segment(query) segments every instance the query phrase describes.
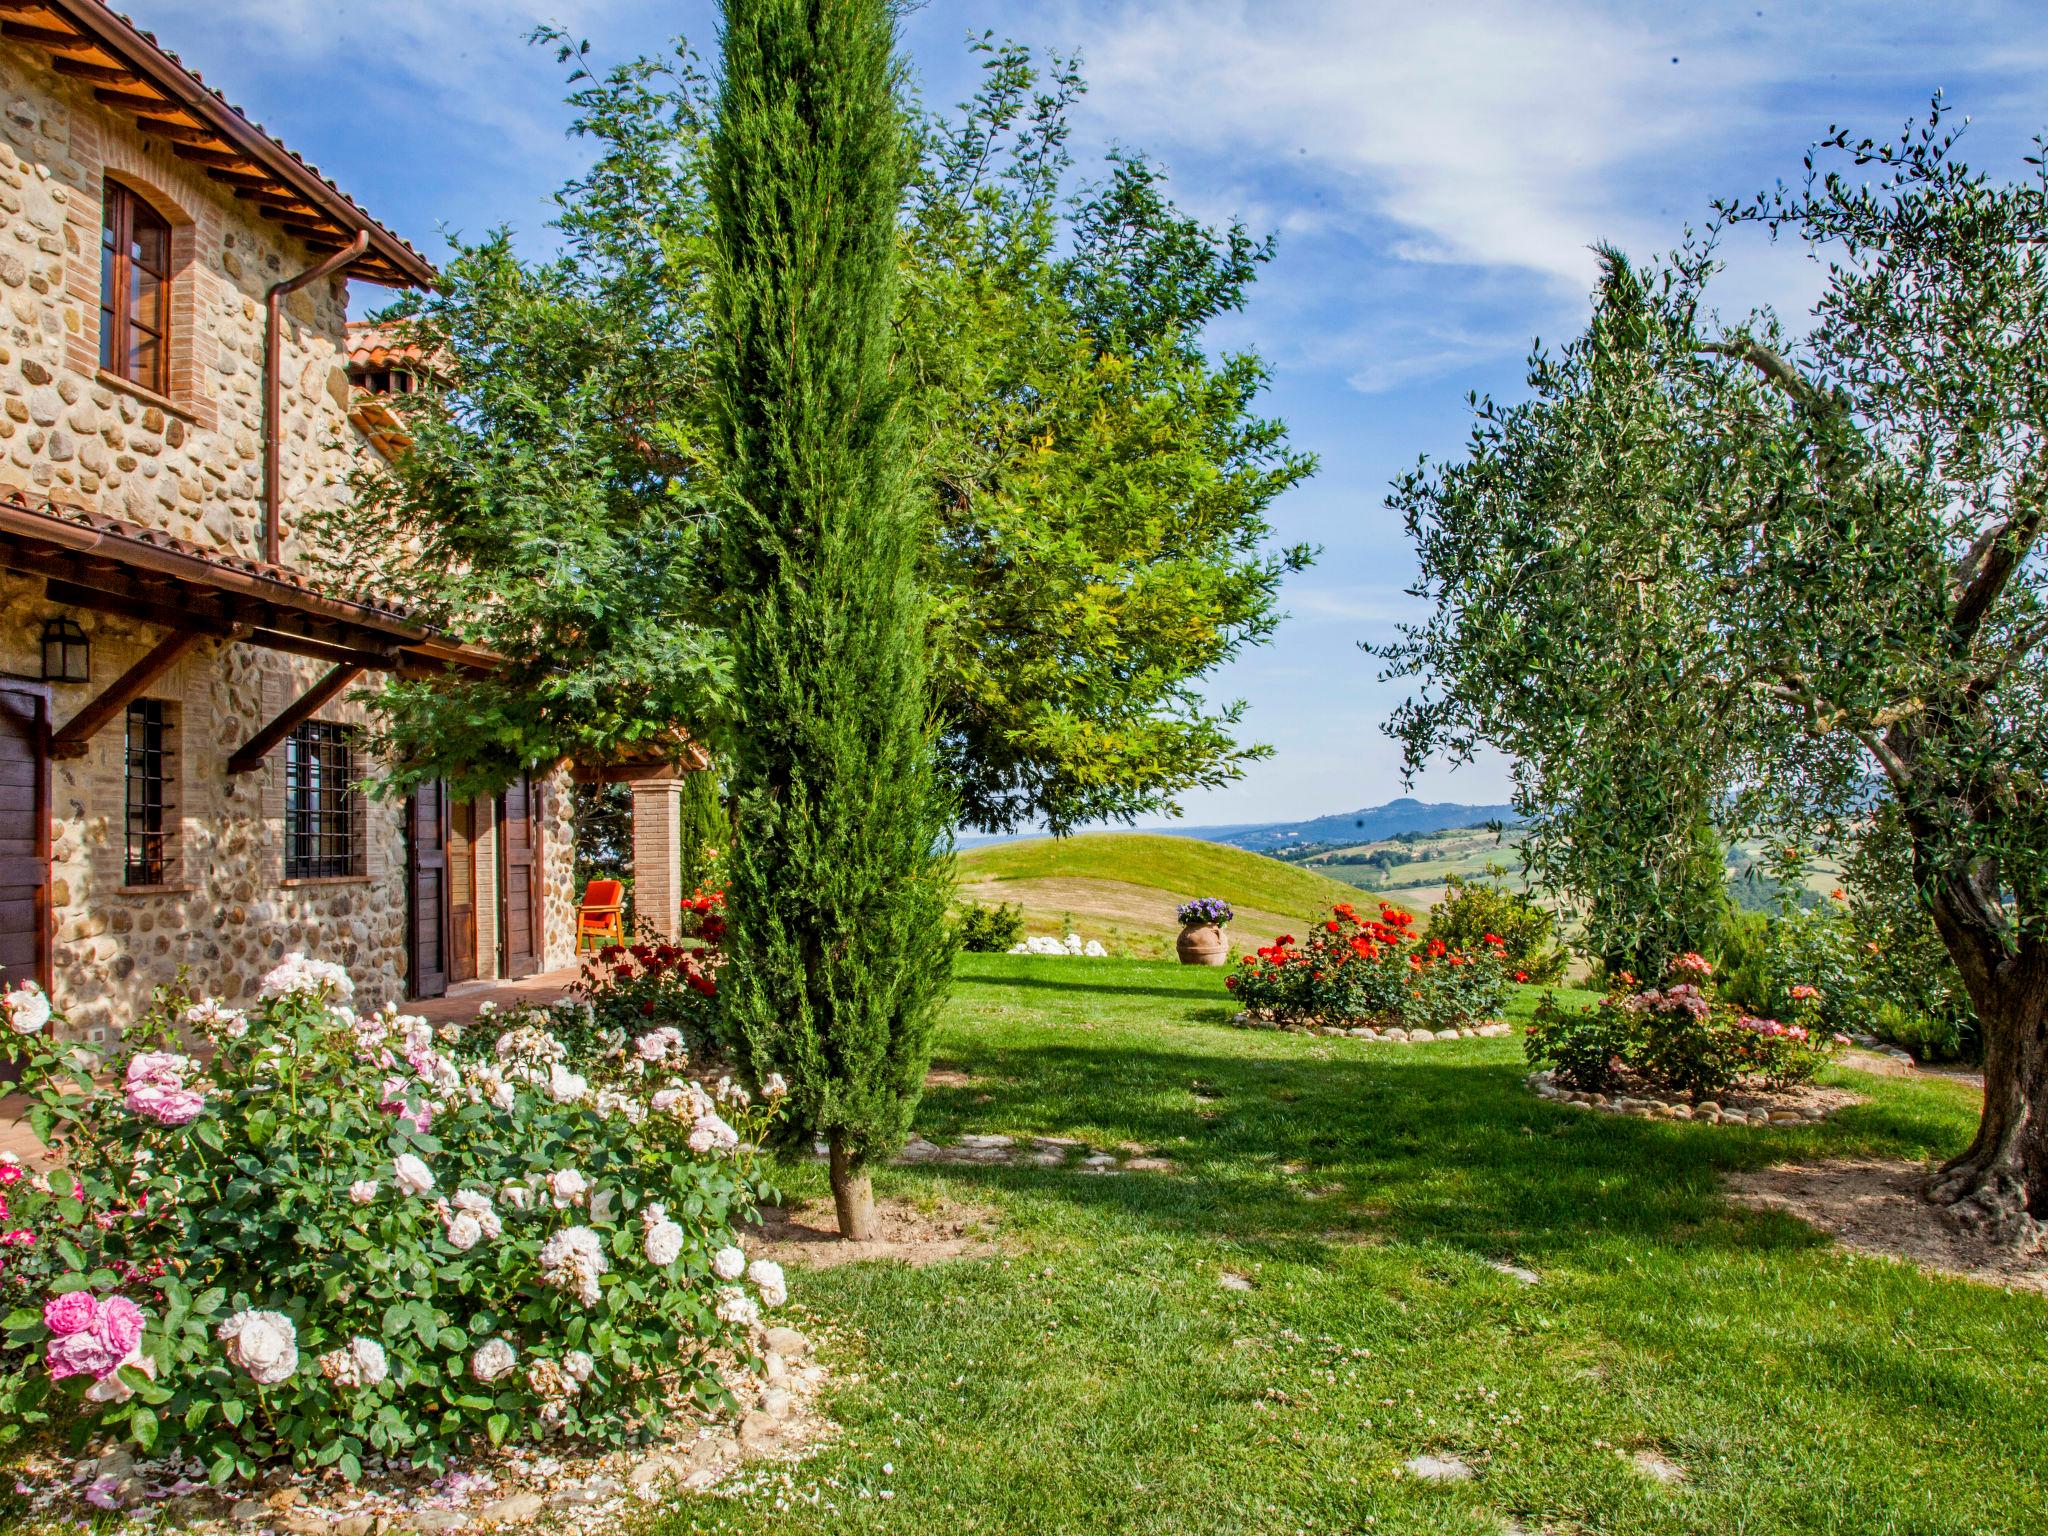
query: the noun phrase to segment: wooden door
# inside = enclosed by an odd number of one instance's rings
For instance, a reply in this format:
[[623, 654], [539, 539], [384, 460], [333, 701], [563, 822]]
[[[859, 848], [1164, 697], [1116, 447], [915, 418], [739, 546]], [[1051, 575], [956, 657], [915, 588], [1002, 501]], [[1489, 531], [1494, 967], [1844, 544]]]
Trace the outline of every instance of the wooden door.
[[448, 858], [449, 836], [449, 806], [445, 783], [434, 781], [420, 785], [408, 802], [409, 946], [411, 996], [426, 999], [445, 995], [449, 981], [450, 907]]
[[[48, 755], [49, 718], [47, 693], [40, 687], [0, 681], [0, 986], [12, 987], [33, 979], [47, 991], [51, 985], [49, 888], [50, 842]], [[0, 1082], [12, 1076], [11, 1064], [0, 1060]]]
[[447, 858], [449, 905], [449, 957], [448, 980], [451, 984], [477, 979], [476, 866], [475, 861], [476, 801], [470, 800], [451, 805]]
[[501, 794], [499, 806], [499, 866], [500, 874], [501, 976], [509, 980], [533, 974], [539, 969], [542, 950], [541, 929], [542, 906], [537, 885], [541, 869], [539, 819], [539, 786], [524, 772]]

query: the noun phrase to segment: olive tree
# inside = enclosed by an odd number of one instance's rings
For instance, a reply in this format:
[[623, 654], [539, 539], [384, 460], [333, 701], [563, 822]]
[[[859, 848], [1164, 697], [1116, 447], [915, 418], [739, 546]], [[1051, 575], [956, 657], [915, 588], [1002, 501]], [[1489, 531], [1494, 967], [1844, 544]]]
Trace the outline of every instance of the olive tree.
[[[1826, 270], [1824, 292], [1796, 334], [1765, 311], [1724, 326], [1705, 309], [1714, 242], [1690, 248], [1642, 283], [1611, 261], [1584, 349], [1634, 359], [1633, 382], [1605, 399], [1658, 402], [1655, 413], [1615, 438], [1622, 460], [1657, 465], [1666, 494], [1547, 496], [1519, 464], [1477, 442], [1468, 463], [1490, 465], [1488, 485], [1437, 507], [1418, 503], [1426, 587], [1442, 606], [1410, 639], [1406, 662], [1459, 683], [1424, 690], [1410, 721], [1443, 715], [1498, 661], [1494, 635], [1580, 604], [1596, 618], [1594, 653], [1528, 646], [1534, 689], [1566, 715], [1534, 745], [1543, 773], [1564, 753], [1615, 756], [1614, 736], [1592, 727], [1646, 692], [1611, 663], [1636, 623], [1575, 561], [1534, 559], [1502, 531], [1526, 521], [1542, 539], [1580, 549], [1655, 551], [1641, 611], [1678, 619], [1665, 693], [1715, 725], [1704, 760], [1717, 816], [1789, 853], [1842, 835], [1889, 795], [1911, 841], [1912, 882], [1966, 988], [1983, 1034], [1986, 1088], [1976, 1138], [1932, 1176], [1927, 1193], [1960, 1223], [2012, 1244], [2037, 1244], [2048, 1229], [2048, 622], [2042, 532], [2048, 517], [2048, 190], [2038, 149], [2022, 178], [1996, 181], [1961, 161], [1938, 100], [1928, 119], [1888, 142], [1832, 131], [1808, 157], [1802, 182], [1718, 208], [1718, 228], [1749, 224], [1803, 245]], [[1645, 716], [1635, 739], [1663, 732], [1677, 711]], [[1600, 386], [1579, 387], [1575, 409], [1601, 409]], [[1411, 722], [1411, 751], [1437, 739]]]

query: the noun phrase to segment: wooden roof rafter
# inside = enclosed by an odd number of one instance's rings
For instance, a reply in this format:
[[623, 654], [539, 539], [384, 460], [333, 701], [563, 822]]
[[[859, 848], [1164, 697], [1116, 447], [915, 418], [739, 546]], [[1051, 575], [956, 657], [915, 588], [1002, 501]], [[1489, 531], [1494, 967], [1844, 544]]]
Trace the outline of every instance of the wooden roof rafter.
[[391, 286], [422, 286], [434, 282], [433, 268], [415, 249], [364, 211], [321, 174], [255, 124], [148, 35], [99, 0], [0, 0], [0, 42], [41, 49], [52, 70], [92, 83], [95, 100], [130, 119], [143, 134], [161, 141], [180, 159], [237, 188], [264, 194], [290, 217], [284, 229], [322, 252], [349, 247], [359, 232], [368, 231], [368, 248], [346, 268], [347, 275]]

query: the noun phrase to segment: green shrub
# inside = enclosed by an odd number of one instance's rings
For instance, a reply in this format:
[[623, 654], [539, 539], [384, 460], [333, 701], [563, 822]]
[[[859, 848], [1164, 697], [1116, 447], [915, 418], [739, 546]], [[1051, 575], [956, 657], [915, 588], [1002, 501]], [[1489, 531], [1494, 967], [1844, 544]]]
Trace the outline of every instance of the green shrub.
[[[1448, 877], [1446, 895], [1429, 910], [1427, 936], [1442, 940], [1450, 949], [1474, 953], [1492, 937], [1499, 937], [1501, 957], [1516, 980], [1541, 985], [1554, 984], [1562, 975], [1569, 957], [1559, 941], [1555, 916], [1525, 893], [1490, 880], [1472, 880], [1456, 875]], [[1497, 876], [1505, 872], [1497, 866], [1489, 866], [1488, 874]]]
[[1021, 905], [1013, 904], [986, 905], [967, 903], [958, 910], [956, 928], [961, 949], [970, 953], [1006, 953], [1024, 938], [1025, 924]]
[[1974, 1059], [1979, 1048], [1972, 1029], [1953, 1016], [1940, 1017], [1916, 1011], [1898, 1002], [1888, 1001], [1880, 1004], [1870, 1016], [1869, 1031], [1879, 1039], [1905, 1050], [1920, 1061], [1949, 1061]]
[[1591, 1007], [1562, 1006], [1548, 993], [1539, 1002], [1526, 1035], [1525, 1050], [1531, 1065], [1551, 1070], [1558, 1084], [1581, 1092], [1604, 1092], [1614, 1084], [1627, 1048], [1630, 1020], [1620, 1009], [1618, 999], [1606, 998]]
[[1858, 962], [1855, 939], [1841, 900], [1832, 900], [1817, 908], [1781, 913], [1735, 913], [1724, 928], [1720, 954], [1719, 997], [1757, 1017], [1788, 1019], [1798, 1014], [1826, 1032], [1856, 1032], [1865, 1028], [1873, 1005], [1868, 996], [1868, 980]]
[[[359, 1017], [345, 1006], [351, 985], [340, 968], [294, 955], [264, 980], [264, 1001], [246, 1013], [207, 1000], [184, 1011], [184, 1027], [211, 1040], [210, 1060], [160, 1049], [130, 1050], [109, 1083], [58, 1034], [46, 1005], [31, 996], [1, 1033], [32, 1097], [31, 1126], [61, 1157], [49, 1176], [0, 1171], [11, 1225], [32, 1233], [36, 1265], [0, 1268], [0, 1439], [68, 1424], [74, 1447], [105, 1435], [161, 1456], [196, 1458], [214, 1481], [255, 1478], [273, 1460], [334, 1469], [353, 1481], [372, 1456], [437, 1467], [457, 1448], [562, 1435], [621, 1446], [658, 1424], [674, 1391], [723, 1401], [713, 1351], [746, 1351], [760, 1305], [780, 1303], [784, 1277], [769, 1263], [747, 1270], [733, 1232], [762, 1192], [750, 1147], [769, 1115], [724, 1083], [716, 1096], [676, 1076], [683, 1063], [672, 1029], [579, 1060], [542, 1025], [446, 1032], [392, 1010]], [[734, 1283], [745, 1270], [759, 1300]]]

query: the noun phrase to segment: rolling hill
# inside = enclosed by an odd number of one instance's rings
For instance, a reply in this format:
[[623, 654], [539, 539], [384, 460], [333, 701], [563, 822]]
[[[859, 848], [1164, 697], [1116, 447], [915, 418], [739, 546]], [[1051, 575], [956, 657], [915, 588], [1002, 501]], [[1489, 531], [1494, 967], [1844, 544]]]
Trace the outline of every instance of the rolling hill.
[[1366, 844], [1403, 834], [1471, 827], [1498, 820], [1512, 825], [1519, 819], [1512, 806], [1496, 804], [1430, 803], [1403, 797], [1379, 806], [1292, 822], [1156, 829], [1159, 835], [1198, 839], [1255, 851], [1282, 853], [1296, 846]]
[[1359, 899], [1358, 889], [1327, 876], [1237, 848], [1180, 837], [1143, 833], [1105, 833], [998, 843], [965, 851], [959, 855], [960, 896], [977, 902], [1021, 904], [1030, 934], [1063, 934], [1069, 927], [1121, 954], [1153, 958], [1169, 953], [1178, 925], [1174, 911], [1182, 901], [1202, 896], [1221, 897], [1238, 910], [1232, 931], [1234, 951], [1269, 941], [1280, 932], [1301, 930], [1336, 902]]

